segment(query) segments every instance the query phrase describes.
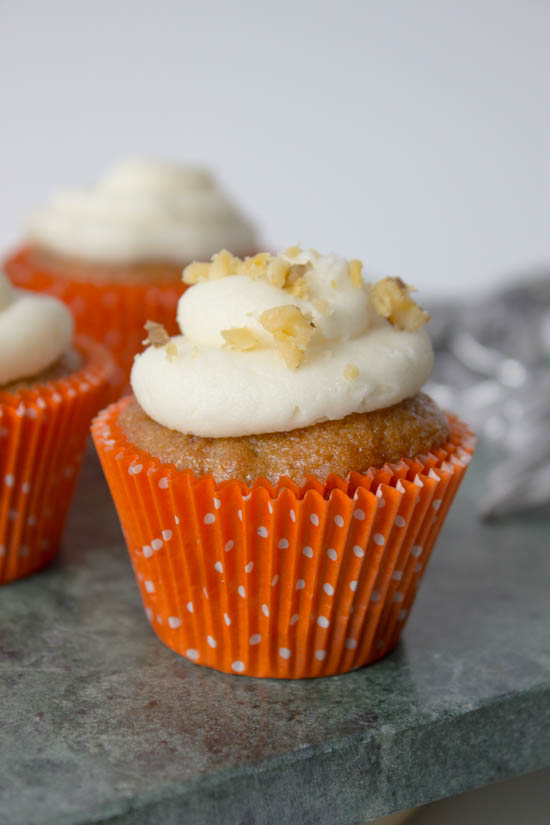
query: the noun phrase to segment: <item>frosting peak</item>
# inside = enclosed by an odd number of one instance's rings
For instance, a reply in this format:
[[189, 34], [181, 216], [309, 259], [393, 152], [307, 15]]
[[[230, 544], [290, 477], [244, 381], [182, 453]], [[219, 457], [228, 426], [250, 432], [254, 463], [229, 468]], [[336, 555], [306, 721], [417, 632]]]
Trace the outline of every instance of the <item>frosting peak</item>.
[[70, 312], [62, 302], [53, 297], [14, 288], [4, 274], [0, 272], [0, 386], [22, 379], [34, 376], [58, 360], [71, 343], [73, 335], [73, 320]]
[[94, 261], [117, 264], [157, 260], [182, 264], [195, 258], [207, 257], [224, 245], [239, 254], [251, 251], [256, 244], [255, 229], [226, 196], [207, 169], [139, 158], [121, 163], [91, 187], [66, 190], [56, 193], [46, 207], [31, 217], [28, 227], [30, 240], [59, 254]]
[[184, 280], [194, 284], [179, 300], [177, 318], [182, 334], [168, 340], [157, 334], [152, 346], [136, 359], [132, 372], [132, 387], [141, 406], [152, 418], [167, 427], [205, 437], [238, 436], [288, 430], [392, 405], [415, 394], [430, 375], [433, 359], [430, 341], [420, 327], [429, 317], [409, 296], [410, 289], [398, 279], [384, 279], [372, 287], [363, 281], [360, 262], [295, 247], [275, 257], [265, 253], [241, 261], [223, 250], [208, 263], [191, 264], [184, 272]]

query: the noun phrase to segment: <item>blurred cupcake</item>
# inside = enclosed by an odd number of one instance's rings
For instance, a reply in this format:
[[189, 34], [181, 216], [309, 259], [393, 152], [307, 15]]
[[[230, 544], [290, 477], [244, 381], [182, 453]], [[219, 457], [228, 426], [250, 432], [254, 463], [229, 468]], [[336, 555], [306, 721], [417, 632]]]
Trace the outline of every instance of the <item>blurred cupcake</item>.
[[106, 400], [109, 383], [115, 368], [112, 358], [100, 345], [85, 338], [73, 340], [73, 319], [67, 308], [55, 298], [14, 289], [4, 275], [0, 272], [0, 584], [28, 575], [44, 567], [56, 554], [78, 472], [91, 419]]
[[256, 247], [256, 230], [226, 196], [207, 170], [136, 158], [120, 164], [93, 187], [64, 191], [55, 195], [49, 205], [29, 219], [26, 243], [6, 260], [5, 270], [16, 285], [53, 294], [68, 304], [76, 318], [76, 330], [105, 344], [116, 357], [127, 381], [133, 357], [142, 342], [144, 321], [155, 320], [175, 332], [174, 321], [177, 301], [185, 287], [181, 281], [181, 268], [196, 258], [208, 258], [223, 246], [236, 254], [250, 254]]
[[473, 452], [470, 432], [454, 417], [445, 415], [420, 390], [433, 368], [432, 347], [422, 327], [429, 317], [410, 297], [410, 288], [398, 279], [386, 278], [371, 286], [363, 282], [360, 262], [293, 248], [275, 257], [264, 253], [243, 261], [223, 251], [209, 263], [194, 263], [185, 270], [184, 280], [197, 285], [180, 298], [177, 317], [182, 335], [170, 337], [162, 327], [149, 325], [149, 348], [135, 360], [131, 376], [134, 393], [101, 413], [93, 424], [93, 435], [117, 507], [148, 618], [166, 645], [192, 660], [230, 673], [293, 678], [341, 673], [376, 660], [394, 647], [404, 626], [436, 537]]

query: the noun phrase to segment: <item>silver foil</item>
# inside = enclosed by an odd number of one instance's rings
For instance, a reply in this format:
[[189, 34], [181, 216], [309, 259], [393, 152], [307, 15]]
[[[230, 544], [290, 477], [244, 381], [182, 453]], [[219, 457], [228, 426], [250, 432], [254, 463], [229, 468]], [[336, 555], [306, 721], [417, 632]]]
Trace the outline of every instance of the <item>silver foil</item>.
[[484, 453], [489, 456], [483, 494], [479, 502], [479, 514], [485, 518], [497, 518], [542, 508], [550, 512], [550, 272], [522, 278], [522, 284], [474, 301], [454, 302], [431, 305], [433, 319], [429, 328], [436, 352], [436, 367], [426, 390], [439, 404], [463, 417], [490, 448]]

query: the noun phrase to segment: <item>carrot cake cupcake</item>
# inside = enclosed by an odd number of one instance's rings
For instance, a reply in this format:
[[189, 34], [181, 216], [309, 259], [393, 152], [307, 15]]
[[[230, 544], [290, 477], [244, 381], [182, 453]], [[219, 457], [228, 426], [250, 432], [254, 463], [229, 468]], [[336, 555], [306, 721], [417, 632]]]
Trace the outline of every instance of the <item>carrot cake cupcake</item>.
[[421, 390], [433, 367], [433, 349], [423, 328], [430, 316], [411, 299], [411, 288], [397, 278], [385, 278], [372, 285], [363, 280], [361, 262], [293, 247], [276, 256], [263, 253], [243, 260], [224, 250], [205, 263], [193, 263], [184, 270], [184, 281], [196, 285], [179, 299], [177, 317], [181, 335], [170, 336], [161, 325], [148, 324], [148, 347], [134, 362], [131, 381], [134, 393], [98, 416], [92, 431], [120, 516], [149, 620], [164, 643], [194, 661], [234, 673], [293, 678], [342, 672], [377, 659], [396, 645], [439, 529], [470, 458], [473, 443], [465, 426], [440, 410]]
[[105, 401], [110, 380], [115, 369], [112, 359], [100, 345], [86, 339], [77, 339], [73, 344], [73, 319], [65, 305], [55, 298], [14, 288], [0, 271], [0, 584], [25, 576], [45, 566], [56, 553], [81, 460], [90, 420]]
[[55, 194], [50, 203], [29, 219], [25, 244], [6, 260], [6, 271], [17, 285], [57, 295], [69, 305], [76, 319], [77, 330], [107, 345], [117, 357], [127, 379], [133, 356], [141, 342], [144, 322], [149, 319], [163, 323], [172, 331], [177, 301], [184, 287], [181, 281], [181, 268], [196, 258], [209, 257], [222, 246], [238, 254], [251, 253], [256, 246], [255, 228], [224, 194], [211, 174], [205, 169], [142, 159], [124, 161], [92, 187], [63, 191]]

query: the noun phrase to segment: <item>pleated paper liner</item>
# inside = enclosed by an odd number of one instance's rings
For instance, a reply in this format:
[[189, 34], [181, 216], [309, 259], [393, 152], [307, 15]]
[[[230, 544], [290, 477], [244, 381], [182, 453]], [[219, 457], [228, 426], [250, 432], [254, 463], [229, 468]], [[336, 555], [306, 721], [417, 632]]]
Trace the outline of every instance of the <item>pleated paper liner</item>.
[[53, 295], [64, 301], [69, 307], [75, 319], [76, 331], [101, 343], [113, 354], [119, 366], [112, 398], [116, 398], [127, 387], [131, 368], [135, 354], [142, 350], [142, 342], [145, 336], [144, 325], [148, 319], [163, 324], [170, 335], [179, 333], [176, 322], [177, 302], [187, 285], [179, 282], [173, 284], [91, 283], [65, 276], [43, 267], [37, 267], [33, 262], [28, 248], [24, 247], [8, 257], [5, 263], [5, 271], [16, 286]]
[[73, 374], [37, 387], [15, 393], [0, 392], [0, 585], [25, 576], [45, 567], [56, 555], [77, 477], [91, 420], [105, 402], [115, 367], [113, 360], [103, 347], [86, 338], [77, 338], [75, 345], [84, 357], [84, 366]]
[[312, 478], [302, 487], [282, 478], [276, 488], [260, 478], [250, 490], [238, 480], [216, 484], [210, 476], [200, 477], [161, 463], [127, 441], [116, 420], [129, 399], [123, 399], [98, 415], [91, 430], [121, 521], [147, 616], [156, 633], [168, 647], [195, 662], [227, 672], [262, 677], [300, 678], [342, 673], [377, 660], [395, 647], [408, 616], [436, 538], [473, 453], [473, 436], [464, 424], [451, 415], [451, 435], [446, 445], [430, 454], [362, 474], [351, 473], [349, 479], [331, 475], [323, 485]]

